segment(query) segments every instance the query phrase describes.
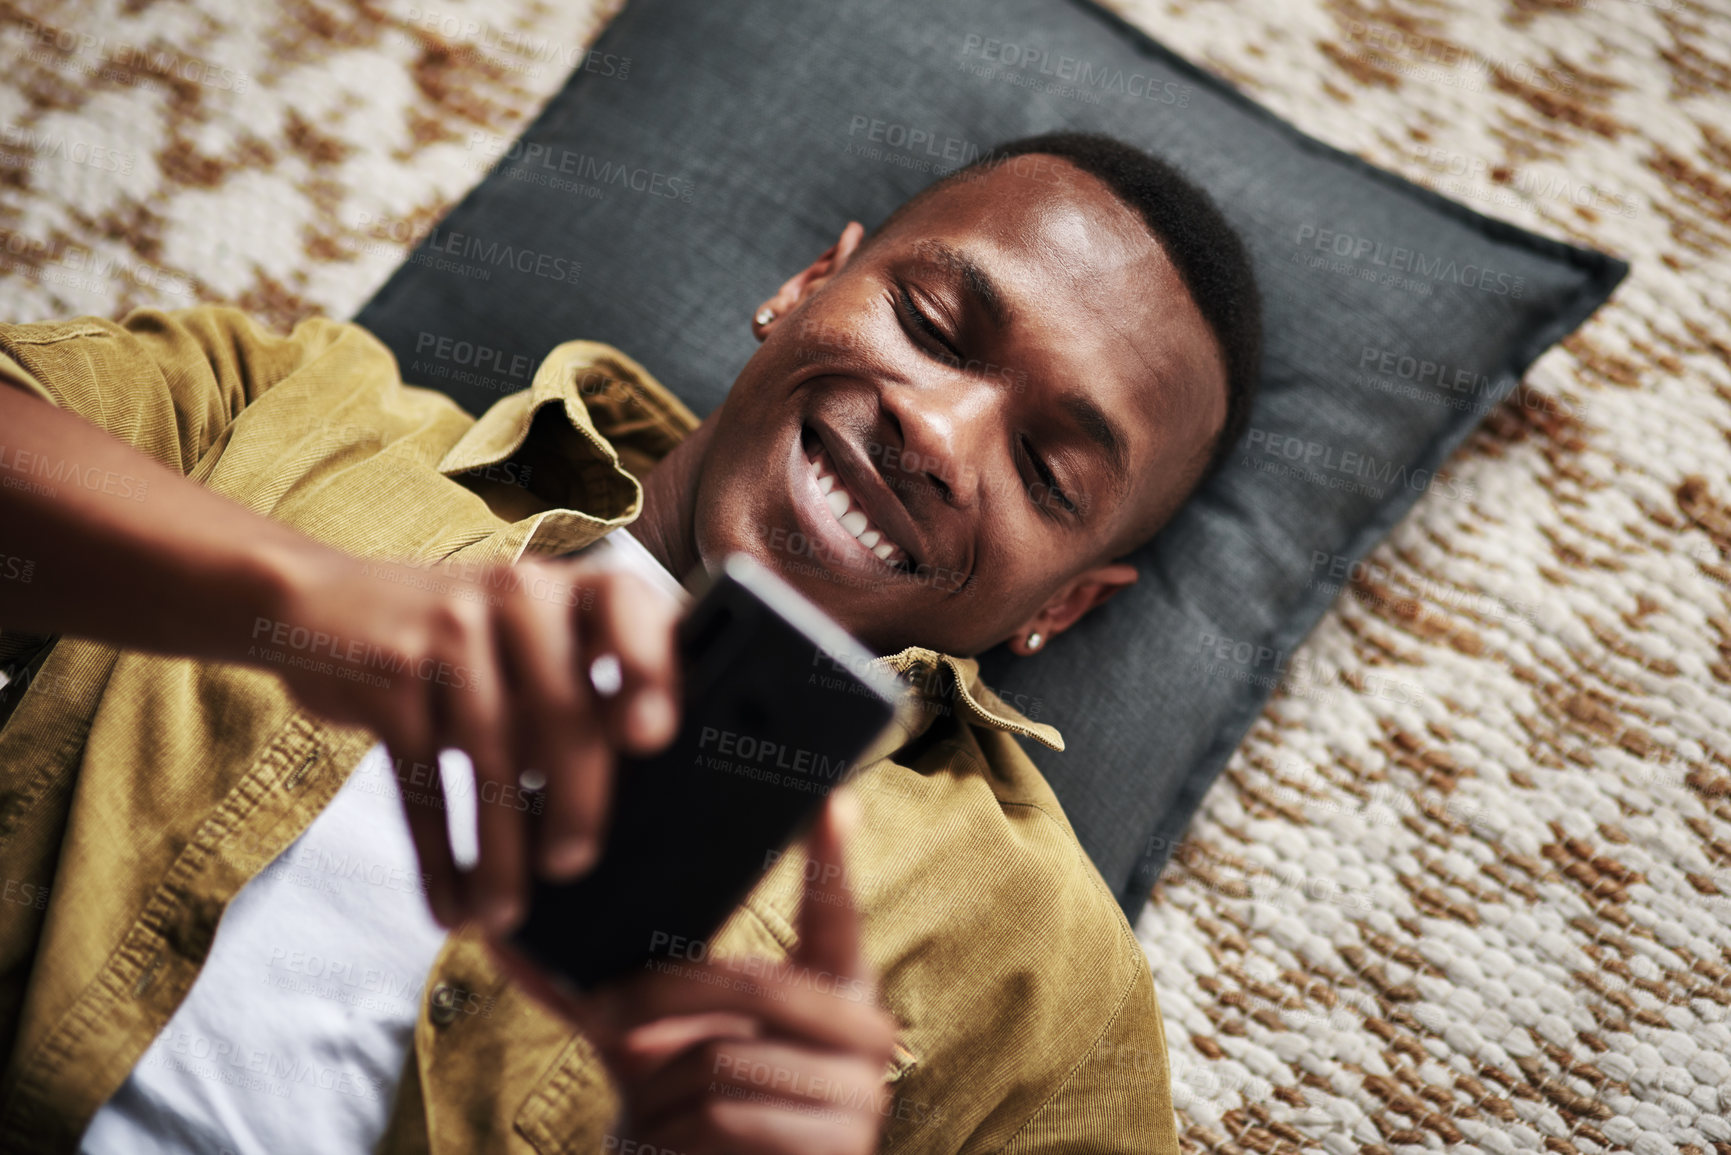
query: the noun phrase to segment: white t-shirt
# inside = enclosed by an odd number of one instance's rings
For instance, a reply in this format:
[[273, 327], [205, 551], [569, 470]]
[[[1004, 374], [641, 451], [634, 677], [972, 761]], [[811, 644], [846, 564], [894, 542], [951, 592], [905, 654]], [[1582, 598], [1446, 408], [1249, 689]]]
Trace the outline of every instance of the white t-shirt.
[[[427, 975], [446, 936], [430, 916], [389, 756], [381, 743], [367, 753], [329, 805], [273, 863], [243, 886], [224, 913], [205, 964], [186, 998], [115, 1095], [97, 1111], [82, 1140], [81, 1151], [93, 1155], [286, 1155], [295, 1151], [333, 1155], [371, 1151], [385, 1130], [400, 1074], [408, 1057]], [[461, 866], [476, 858], [473, 766], [462, 752], [446, 751], [439, 757], [454, 855]], [[610, 533], [583, 553], [586, 560], [636, 573], [683, 604], [688, 597], [677, 581], [629, 532]]]

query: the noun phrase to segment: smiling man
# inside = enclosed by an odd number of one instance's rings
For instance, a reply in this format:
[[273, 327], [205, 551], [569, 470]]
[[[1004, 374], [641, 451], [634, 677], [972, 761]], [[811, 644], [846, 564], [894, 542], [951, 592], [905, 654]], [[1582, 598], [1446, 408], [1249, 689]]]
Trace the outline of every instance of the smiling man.
[[[0, 905], [0, 1145], [10, 1150], [830, 1151], [1175, 1151], [1163, 1032], [1146, 959], [1018, 738], [1062, 746], [1056, 730], [1009, 707], [980, 682], [972, 655], [1002, 642], [1028, 656], [1136, 577], [1122, 559], [1169, 518], [1242, 429], [1258, 370], [1257, 296], [1243, 249], [1207, 198], [1162, 164], [1107, 138], [1067, 134], [1018, 141], [922, 191], [868, 237], [855, 222], [749, 319], [762, 344], [717, 412], [701, 423], [622, 352], [579, 340], [553, 351], [528, 389], [472, 421], [443, 396], [402, 384], [390, 354], [359, 328], [313, 319], [283, 339], [221, 308], [0, 328], [0, 515], [33, 580], [0, 583], [0, 657], [13, 677], [0, 703], [0, 872], [33, 900]], [[719, 934], [670, 969], [572, 998], [527, 973], [515, 984], [488, 943], [519, 921], [528, 877], [580, 875], [600, 852], [614, 752], [655, 750], [672, 735], [677, 676], [670, 641], [685, 575], [736, 550], [756, 555], [873, 647], [922, 704], [881, 740], [805, 847], [781, 856]]]

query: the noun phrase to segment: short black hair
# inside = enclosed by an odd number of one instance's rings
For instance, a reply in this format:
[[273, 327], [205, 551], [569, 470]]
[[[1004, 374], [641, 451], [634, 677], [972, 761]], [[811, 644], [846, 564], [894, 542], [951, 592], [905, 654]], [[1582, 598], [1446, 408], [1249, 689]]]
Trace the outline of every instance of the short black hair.
[[1017, 156], [1036, 154], [1056, 156], [1105, 183], [1122, 202], [1139, 214], [1179, 274], [1218, 343], [1227, 371], [1227, 411], [1225, 422], [1193, 484], [1192, 490], [1219, 469], [1244, 431], [1259, 382], [1261, 361], [1261, 305], [1250, 258], [1239, 236], [1207, 193], [1168, 163], [1118, 139], [1103, 134], [1065, 131], [1020, 138], [994, 146], [975, 160], [935, 181], [895, 210], [871, 235], [879, 235], [914, 205], [975, 170], [988, 169]]

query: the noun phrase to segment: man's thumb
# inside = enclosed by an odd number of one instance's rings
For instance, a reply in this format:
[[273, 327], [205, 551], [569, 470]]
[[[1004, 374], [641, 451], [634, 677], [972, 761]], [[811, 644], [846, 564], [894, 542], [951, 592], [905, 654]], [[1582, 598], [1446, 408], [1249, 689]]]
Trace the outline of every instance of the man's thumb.
[[852, 903], [845, 870], [844, 843], [860, 822], [860, 803], [849, 789], [833, 790], [806, 840], [807, 864], [799, 918], [799, 945], [794, 957], [796, 963], [843, 978], [855, 978], [866, 970], [860, 948], [859, 916]]

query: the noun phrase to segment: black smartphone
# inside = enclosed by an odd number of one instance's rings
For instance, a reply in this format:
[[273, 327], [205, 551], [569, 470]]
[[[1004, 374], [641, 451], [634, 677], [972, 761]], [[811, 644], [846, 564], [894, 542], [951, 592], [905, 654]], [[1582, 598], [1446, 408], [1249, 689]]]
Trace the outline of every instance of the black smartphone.
[[676, 738], [658, 755], [618, 762], [603, 853], [593, 870], [572, 884], [535, 881], [527, 917], [511, 944], [543, 967], [584, 989], [639, 969], [649, 960], [678, 952], [684, 957], [711, 937], [765, 872], [773, 857], [803, 833], [832, 789], [850, 775], [858, 758], [893, 717], [898, 691], [896, 678], [871, 664], [873, 655], [789, 584], [744, 554], [729, 555], [677, 629], [682, 670], [682, 713]]

